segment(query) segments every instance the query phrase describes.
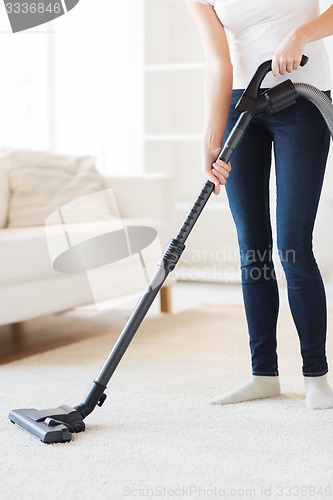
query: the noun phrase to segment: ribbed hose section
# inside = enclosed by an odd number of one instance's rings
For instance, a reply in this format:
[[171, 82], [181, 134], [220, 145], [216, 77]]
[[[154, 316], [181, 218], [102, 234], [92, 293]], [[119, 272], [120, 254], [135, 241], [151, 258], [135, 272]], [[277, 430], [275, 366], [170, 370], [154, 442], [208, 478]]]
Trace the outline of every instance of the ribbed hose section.
[[333, 106], [331, 101], [329, 97], [324, 93], [317, 88], [309, 84], [305, 83], [294, 83], [294, 86], [299, 95], [309, 100], [318, 108], [326, 122], [333, 139]]

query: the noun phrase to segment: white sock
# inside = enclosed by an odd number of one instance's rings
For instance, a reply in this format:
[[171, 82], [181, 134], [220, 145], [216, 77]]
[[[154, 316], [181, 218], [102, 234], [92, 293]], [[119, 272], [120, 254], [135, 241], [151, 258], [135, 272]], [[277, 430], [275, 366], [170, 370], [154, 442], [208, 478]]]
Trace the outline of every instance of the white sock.
[[306, 393], [306, 407], [310, 409], [326, 409], [333, 408], [333, 391], [329, 384], [327, 380], [327, 374], [319, 377], [304, 377]]
[[257, 376], [253, 375], [246, 383], [234, 389], [214, 398], [209, 402], [212, 404], [231, 404], [246, 401], [279, 396], [281, 393], [280, 385], [278, 376]]

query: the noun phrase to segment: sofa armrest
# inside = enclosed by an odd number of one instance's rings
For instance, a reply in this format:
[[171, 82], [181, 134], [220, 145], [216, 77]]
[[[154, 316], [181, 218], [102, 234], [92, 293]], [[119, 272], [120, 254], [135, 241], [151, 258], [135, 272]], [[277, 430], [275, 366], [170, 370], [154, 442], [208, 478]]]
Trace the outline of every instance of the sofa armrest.
[[103, 177], [106, 188], [112, 188], [113, 190], [120, 214], [121, 218], [133, 218], [158, 220], [162, 225], [162, 230], [160, 236], [161, 244], [165, 245], [170, 238], [174, 236], [175, 226], [175, 208], [173, 180], [171, 176], [160, 174], [135, 174], [137, 175], [125, 176], [116, 175]]

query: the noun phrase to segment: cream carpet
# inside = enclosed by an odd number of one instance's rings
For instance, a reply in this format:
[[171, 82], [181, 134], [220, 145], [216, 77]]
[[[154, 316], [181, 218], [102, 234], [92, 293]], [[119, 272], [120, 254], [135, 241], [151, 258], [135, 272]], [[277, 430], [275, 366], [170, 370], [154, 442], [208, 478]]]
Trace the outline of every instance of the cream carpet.
[[[87, 432], [75, 436], [71, 443], [47, 446], [7, 421], [8, 410], [15, 408], [34, 407], [41, 409], [65, 404], [74, 405], [81, 401], [118, 335], [118, 331], [1, 366], [1, 417], [0, 500], [25, 499], [66, 499], [181, 498], [319, 498], [333, 498], [333, 410], [312, 411], [305, 408], [298, 344], [295, 331], [288, 311], [282, 311], [279, 323], [279, 348], [281, 379], [284, 395], [278, 398], [221, 407], [207, 404], [211, 397], [246, 380], [250, 372], [248, 345], [243, 308], [208, 306], [174, 315], [146, 319], [121, 363], [110, 384], [106, 403], [87, 418]], [[329, 359], [333, 359], [332, 342], [329, 343]]]

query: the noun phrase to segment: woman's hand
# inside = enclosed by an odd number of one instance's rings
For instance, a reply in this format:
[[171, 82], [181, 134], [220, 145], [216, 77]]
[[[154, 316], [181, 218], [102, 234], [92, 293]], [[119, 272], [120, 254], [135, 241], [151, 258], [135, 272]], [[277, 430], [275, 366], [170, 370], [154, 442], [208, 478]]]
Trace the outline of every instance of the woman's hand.
[[273, 57], [272, 68], [273, 73], [276, 77], [279, 73], [283, 75], [287, 72], [286, 71], [290, 72], [294, 69], [298, 69], [304, 48], [307, 43], [322, 39], [333, 34], [333, 5], [331, 5], [325, 12], [297, 28], [288, 35], [282, 42], [276, 51]]
[[285, 75], [287, 71], [289, 73], [299, 68], [303, 53], [304, 48], [306, 44], [297, 30], [290, 33], [281, 43], [277, 49], [273, 57], [272, 62], [272, 71], [275, 77], [280, 74]]
[[219, 194], [221, 189], [221, 185], [225, 185], [231, 169], [231, 165], [217, 159], [221, 151], [221, 148], [213, 148], [207, 151], [204, 151], [203, 158], [203, 169], [208, 179], [215, 184], [214, 192], [217, 196]]

